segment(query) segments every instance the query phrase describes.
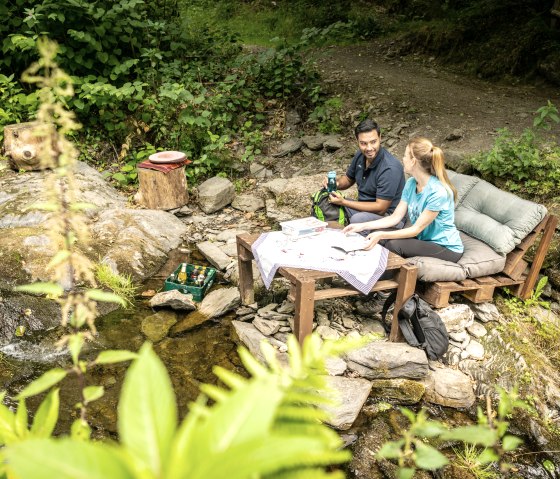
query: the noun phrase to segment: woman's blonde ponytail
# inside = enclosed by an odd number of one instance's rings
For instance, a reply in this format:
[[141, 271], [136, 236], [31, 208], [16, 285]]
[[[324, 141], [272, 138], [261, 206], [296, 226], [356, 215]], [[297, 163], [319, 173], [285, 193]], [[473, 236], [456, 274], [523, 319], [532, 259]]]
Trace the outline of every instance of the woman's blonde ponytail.
[[456, 203], [458, 195], [456, 189], [449, 179], [449, 178], [445, 169], [445, 164], [443, 152], [439, 147], [433, 145], [432, 150], [432, 168], [435, 174], [442, 184], [447, 188], [452, 191], [454, 200]]

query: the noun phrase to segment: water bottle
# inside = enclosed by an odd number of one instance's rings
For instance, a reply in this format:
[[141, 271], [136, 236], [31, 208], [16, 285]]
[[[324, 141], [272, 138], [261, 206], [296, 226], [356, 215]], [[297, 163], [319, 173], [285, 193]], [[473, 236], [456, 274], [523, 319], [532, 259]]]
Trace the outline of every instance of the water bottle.
[[336, 171], [330, 171], [327, 176], [328, 178], [327, 185], [327, 189], [329, 193], [333, 192], [337, 190]]

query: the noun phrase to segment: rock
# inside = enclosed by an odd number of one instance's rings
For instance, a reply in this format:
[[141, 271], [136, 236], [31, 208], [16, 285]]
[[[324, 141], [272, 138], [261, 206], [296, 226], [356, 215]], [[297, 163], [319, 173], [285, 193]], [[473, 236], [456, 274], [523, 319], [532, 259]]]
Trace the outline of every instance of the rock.
[[293, 313], [295, 310], [295, 304], [289, 301], [284, 301], [277, 310], [278, 313], [287, 314]]
[[326, 379], [328, 387], [332, 389], [333, 393], [327, 394], [339, 405], [333, 406], [321, 406], [330, 416], [325, 422], [330, 425], [339, 430], [346, 430], [351, 427], [368, 397], [371, 389], [371, 383], [365, 379], [355, 378], [349, 378], [338, 376], [328, 376]]
[[382, 336], [380, 337], [385, 337], [386, 334], [385, 329], [381, 321], [369, 319], [365, 319], [361, 321], [360, 331], [361, 329], [362, 334], [368, 334], [372, 333]]
[[468, 353], [468, 357], [476, 360], [480, 360], [484, 359], [485, 352], [483, 347], [482, 344], [477, 341], [473, 340], [471, 340], [466, 347], [465, 350]]
[[193, 311], [184, 318], [180, 320], [171, 328], [170, 333], [173, 337], [187, 331], [194, 329], [210, 320], [209, 316], [202, 314], [198, 311]]
[[296, 126], [300, 124], [302, 120], [299, 114], [296, 110], [288, 110], [285, 114], [285, 129], [286, 131], [290, 131], [294, 130]]
[[552, 51], [545, 59], [540, 61], [538, 65], [538, 71], [550, 81], [556, 85], [560, 85], [560, 54], [556, 51]]
[[281, 364], [288, 364], [287, 346], [283, 343], [274, 338], [266, 337], [250, 323], [246, 323], [233, 320], [231, 323], [239, 339], [249, 350], [256, 359], [262, 363], [266, 362], [260, 346], [262, 341], [267, 341], [278, 350], [277, 357]]
[[260, 308], [257, 311], [258, 314], [262, 315], [275, 310], [278, 305], [277, 303], [270, 303]]
[[289, 180], [285, 179], [277, 178], [273, 180], [262, 185], [263, 188], [271, 192], [275, 196], [276, 196], [283, 192], [289, 184]]
[[558, 328], [560, 325], [560, 317], [553, 311], [549, 309], [545, 308], [541, 306], [532, 306], [529, 311], [531, 317], [537, 321], [542, 324], [554, 325]]
[[236, 241], [236, 237], [241, 234], [245, 234], [249, 232], [245, 230], [235, 229], [227, 229], [217, 234], [216, 239], [217, 241], [226, 242], [226, 243], [231, 242], [235, 243]]
[[394, 343], [390, 342], [374, 341], [364, 347], [348, 353], [346, 358], [349, 369], [357, 372], [363, 377], [371, 379], [386, 378], [403, 378], [416, 379], [425, 377], [428, 371], [428, 360], [423, 350], [412, 347], [405, 343]]
[[469, 306], [474, 313], [476, 319], [480, 320], [482, 323], [486, 323], [490, 321], [501, 321], [502, 317], [497, 308], [493, 303], [478, 303], [480, 304], [471, 303]]
[[142, 321], [141, 326], [141, 331], [148, 339], [154, 343], [156, 343], [166, 337], [171, 327], [178, 321], [175, 313], [166, 311], [162, 311], [150, 316], [145, 317]]
[[449, 148], [445, 148], [444, 154], [445, 158], [446, 167], [458, 173], [465, 174], [470, 174], [473, 172], [473, 168], [470, 162], [470, 159], [467, 153], [461, 150], [456, 150]]
[[169, 211], [169, 213], [173, 214], [178, 217], [180, 218], [182, 217], [186, 217], [192, 215], [192, 211], [189, 207], [185, 206], [182, 206], [182, 207], [172, 210]]
[[478, 339], [484, 337], [487, 333], [487, 331], [485, 327], [479, 322], [475, 321], [471, 326], [467, 328], [467, 331], [473, 336]]
[[280, 211], [277, 207], [276, 201], [273, 199], [269, 199], [265, 201], [266, 209], [266, 213], [267, 217], [278, 222], [288, 221], [295, 218], [291, 214]]
[[468, 335], [466, 331], [464, 330], [460, 330], [462, 331], [454, 332], [450, 332], [449, 335], [450, 340], [455, 342], [456, 343], [460, 344], [467, 339], [468, 339]]
[[328, 315], [325, 311], [319, 311], [319, 309], [316, 313], [315, 318], [316, 321], [319, 326], [328, 326], [330, 325], [330, 321]]
[[425, 390], [425, 385], [417, 381], [399, 378], [400, 379], [376, 379], [371, 382], [372, 386], [371, 395], [377, 398], [385, 398], [397, 400], [401, 404], [415, 404], [419, 402], [424, 394]]
[[358, 323], [352, 318], [345, 316], [343, 316], [342, 321], [344, 328], [349, 329], [353, 329], [358, 327]]
[[[549, 279], [549, 283], [551, 284], [553, 288], [559, 291], [560, 291], [560, 268], [556, 268], [552, 267], [545, 270], [545, 273]], [[560, 215], [560, 210], [559, 213]]]
[[273, 172], [265, 167], [264, 165], [254, 162], [249, 166], [250, 174], [256, 178], [264, 179], [265, 178], [271, 177], [273, 176]]
[[199, 249], [200, 253], [204, 255], [209, 262], [219, 270], [225, 270], [228, 265], [232, 262], [232, 258], [226, 254], [215, 244], [208, 241], [196, 244], [198, 249]]
[[277, 152], [271, 155], [277, 158], [283, 157], [296, 152], [303, 146], [303, 141], [299, 138], [290, 138], [280, 145]]
[[454, 304], [444, 308], [437, 310], [437, 312], [440, 316], [446, 327], [448, 332], [458, 332], [467, 328], [474, 322], [474, 314], [467, 304]]
[[463, 136], [463, 132], [459, 129], [455, 129], [445, 137], [446, 142], [447, 141], [455, 141], [461, 139]]
[[333, 152], [338, 150], [342, 148], [342, 143], [335, 138], [331, 137], [329, 137], [323, 144], [324, 149], [330, 152]]
[[263, 199], [255, 195], [247, 194], [236, 196], [232, 203], [232, 207], [238, 210], [246, 212], [254, 212], [264, 208], [265, 204]]
[[281, 324], [277, 321], [271, 320], [266, 320], [259, 316], [256, 316], [252, 323], [254, 327], [260, 331], [260, 332], [266, 336], [271, 336], [278, 332], [280, 328]]
[[221, 288], [211, 292], [204, 298], [199, 307], [199, 312], [205, 315], [209, 318], [215, 318], [221, 316], [231, 310], [236, 308], [240, 303], [240, 299], [239, 290], [236, 288]]
[[434, 370], [430, 370], [428, 376], [421, 381], [426, 387], [424, 398], [425, 401], [447, 407], [460, 408], [468, 408], [474, 403], [475, 399], [471, 381], [468, 376], [460, 371], [440, 366], [436, 366]]
[[304, 136], [303, 135], [302, 140], [305, 145], [309, 150], [316, 151], [320, 150], [323, 148], [323, 144], [326, 138], [325, 135], [315, 135], [313, 136]]
[[325, 362], [326, 369], [329, 375], [333, 376], [337, 376], [341, 375], [345, 372], [347, 368], [347, 364], [342, 358], [336, 357], [328, 357]]
[[210, 214], [215, 212], [230, 204], [233, 200], [235, 196], [235, 189], [231, 181], [226, 178], [215, 176], [202, 183], [198, 188], [198, 204], [204, 213]]
[[331, 339], [335, 340], [340, 338], [340, 333], [332, 328], [328, 326], [318, 326], [316, 329], [316, 333], [323, 339]]
[[149, 304], [151, 308], [168, 307], [175, 310], [189, 311], [197, 309], [192, 300], [193, 296], [189, 294], [184, 294], [177, 290], [166, 291], [158, 293], [150, 299]]
[[220, 247], [220, 250], [224, 253], [231, 258], [237, 258], [238, 254], [237, 251], [237, 247], [236, 243], [229, 243]]
[[[238, 285], [239, 281], [239, 272], [237, 260], [229, 264], [231, 265], [227, 269], [224, 275], [224, 279], [234, 285]], [[264, 286], [259, 270], [255, 262], [252, 262], [253, 284], [255, 289]]]

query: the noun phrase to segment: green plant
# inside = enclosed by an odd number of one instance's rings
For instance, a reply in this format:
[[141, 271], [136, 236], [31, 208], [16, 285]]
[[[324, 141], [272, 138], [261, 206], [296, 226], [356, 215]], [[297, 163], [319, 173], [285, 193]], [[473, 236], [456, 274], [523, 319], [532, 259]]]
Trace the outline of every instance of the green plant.
[[409, 479], [413, 477], [417, 469], [434, 470], [443, 467], [450, 461], [434, 447], [426, 443], [423, 439], [428, 438], [433, 440], [437, 439], [445, 441], [459, 441], [474, 446], [479, 446], [483, 449], [480, 453], [477, 449], [469, 449], [469, 461], [477, 464], [480, 470], [490, 463], [498, 463], [499, 470], [504, 473], [510, 469], [510, 464], [506, 461], [505, 456], [516, 449], [522, 443], [521, 439], [507, 433], [509, 425], [508, 419], [516, 408], [528, 409], [526, 402], [520, 400], [516, 389], [508, 391], [498, 387], [499, 397], [497, 411], [493, 409], [490, 396], [487, 396], [487, 401], [485, 413], [478, 407], [478, 424], [471, 426], [462, 426], [447, 430], [439, 421], [428, 420], [426, 412], [422, 410], [417, 414], [405, 408], [401, 408], [401, 412], [405, 415], [410, 422], [410, 427], [401, 431], [401, 439], [385, 443], [377, 453], [378, 458], [396, 460], [399, 466], [397, 475], [399, 479]]
[[533, 123], [533, 128], [541, 128], [547, 130], [551, 129], [553, 123], [559, 123], [560, 119], [558, 110], [553, 103], [549, 100], [547, 100], [547, 105], [540, 107], [535, 113], [535, 117]]
[[309, 121], [318, 125], [319, 130], [323, 133], [335, 133], [340, 132], [342, 128], [340, 115], [343, 105], [342, 99], [339, 97], [334, 97], [326, 100], [323, 104], [317, 105], [309, 117]]
[[456, 457], [454, 461], [453, 461], [456, 466], [467, 471], [474, 476], [475, 479], [494, 479], [498, 477], [497, 473], [491, 469], [492, 464], [482, 464], [477, 460], [481, 452], [475, 445], [465, 444], [462, 450], [457, 448], [453, 448]]
[[505, 287], [504, 290], [506, 294], [510, 295], [505, 301], [506, 306], [510, 312], [518, 315], [525, 316], [527, 315], [531, 307], [538, 306], [546, 308], [550, 308], [550, 303], [541, 299], [541, 296], [545, 287], [548, 282], [548, 277], [544, 276], [539, 279], [539, 280], [535, 289], [529, 298], [523, 300], [510, 294], [512, 293]]
[[137, 288], [134, 284], [130, 275], [126, 275], [115, 273], [109, 265], [102, 263], [95, 264], [95, 277], [99, 284], [108, 288], [120, 298], [123, 299], [126, 304], [125, 308], [132, 307], [134, 298]]
[[500, 179], [510, 191], [522, 192], [542, 198], [555, 193], [560, 186], [560, 146], [553, 144], [546, 144], [539, 137], [537, 133], [538, 129], [546, 129], [551, 121], [558, 119], [556, 107], [549, 101], [547, 106], [542, 107], [537, 111], [533, 129], [527, 127], [518, 137], [514, 137], [512, 133], [506, 128], [498, 130], [498, 135], [491, 150], [474, 156], [471, 161], [473, 166], [485, 177], [492, 179]]

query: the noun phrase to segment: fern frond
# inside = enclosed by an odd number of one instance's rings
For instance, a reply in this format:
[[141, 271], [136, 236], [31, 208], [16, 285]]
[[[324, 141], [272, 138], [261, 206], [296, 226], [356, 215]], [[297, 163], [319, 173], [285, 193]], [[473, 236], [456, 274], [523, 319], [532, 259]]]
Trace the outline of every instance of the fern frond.
[[247, 349], [243, 347], [238, 347], [238, 353], [243, 364], [252, 377], [256, 378], [266, 376], [269, 370], [256, 360]]
[[213, 369], [214, 374], [227, 386], [231, 389], [237, 389], [242, 387], [247, 384], [247, 379], [220, 366], [215, 366]]
[[270, 475], [266, 475], [263, 479], [344, 479], [345, 475], [343, 471], [326, 472], [322, 469], [318, 468], [306, 468], [302, 469], [287, 471], [282, 471], [282, 472]]
[[331, 448], [337, 449], [343, 444], [341, 439], [337, 432], [330, 428], [326, 427], [321, 423], [280, 421], [274, 424], [274, 432], [280, 435], [287, 435], [310, 437], [315, 437], [320, 439]]
[[281, 405], [277, 411], [276, 420], [286, 420], [313, 421], [323, 421], [328, 418], [328, 413], [320, 409], [308, 407], [299, 406], [285, 406]]
[[216, 402], [222, 402], [227, 400], [230, 395], [226, 390], [215, 385], [209, 384], [202, 384], [200, 387], [200, 391]]
[[284, 399], [283, 404], [299, 404], [303, 403], [317, 405], [321, 404], [326, 405], [334, 405], [338, 402], [334, 399], [322, 394], [320, 394], [316, 391], [288, 391], [285, 395]]
[[263, 355], [266, 363], [269, 369], [273, 372], [277, 374], [281, 372], [281, 367], [279, 362], [277, 358], [277, 351], [271, 344], [266, 341], [261, 341], [260, 348]]

